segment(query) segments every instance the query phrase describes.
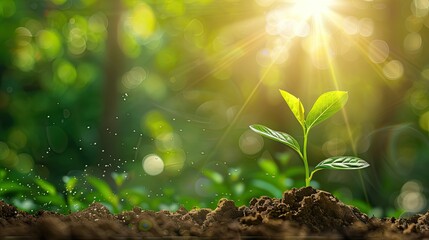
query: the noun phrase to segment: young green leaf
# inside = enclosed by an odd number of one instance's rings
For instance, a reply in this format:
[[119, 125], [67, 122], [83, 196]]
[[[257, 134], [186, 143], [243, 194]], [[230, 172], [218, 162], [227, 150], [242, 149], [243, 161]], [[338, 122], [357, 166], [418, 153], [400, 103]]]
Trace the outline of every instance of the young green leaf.
[[300, 100], [293, 95], [283, 90], [280, 90], [280, 92], [282, 96], [286, 102], [292, 112], [296, 118], [303, 128], [305, 127], [305, 122], [304, 109], [303, 105]]
[[309, 113], [305, 122], [307, 130], [332, 116], [342, 108], [343, 108], [346, 103], [348, 99], [348, 93], [343, 91], [332, 91], [323, 94], [318, 98]]
[[34, 182], [38, 185], [50, 195], [55, 195], [57, 194], [57, 190], [56, 190], [55, 186], [54, 186], [50, 183], [44, 180], [39, 178], [35, 178]]
[[206, 169], [203, 172], [204, 175], [208, 178], [214, 182], [218, 184], [222, 184], [224, 182], [224, 178], [223, 175], [218, 172]]
[[78, 181], [78, 179], [76, 177], [72, 176], [73, 177], [65, 176], [64, 175], [63, 180], [65, 184], [65, 187], [67, 192], [71, 192], [75, 187]]
[[249, 126], [251, 130], [263, 136], [268, 138], [279, 142], [284, 144], [288, 146], [294, 150], [301, 156], [302, 156], [299, 143], [293, 137], [288, 134], [281, 132], [273, 130], [265, 126], [257, 124], [256, 124]]
[[120, 173], [112, 172], [111, 175], [117, 187], [123, 186], [122, 185], [127, 178], [128, 174], [126, 173]]
[[338, 157], [332, 157], [322, 161], [315, 168], [315, 170], [328, 169], [349, 170], [354, 170], [369, 167], [369, 165], [366, 161], [361, 159], [357, 157], [349, 156], [342, 156]]
[[268, 159], [262, 158], [258, 160], [258, 164], [261, 169], [265, 172], [271, 175], [278, 175], [278, 167], [275, 162], [271, 159]]
[[117, 208], [118, 204], [119, 206], [119, 201], [118, 197], [114, 194], [107, 182], [92, 176], [87, 176], [87, 179], [90, 184], [94, 187], [101, 196], [105, 198], [108, 202], [112, 204], [114, 208]]

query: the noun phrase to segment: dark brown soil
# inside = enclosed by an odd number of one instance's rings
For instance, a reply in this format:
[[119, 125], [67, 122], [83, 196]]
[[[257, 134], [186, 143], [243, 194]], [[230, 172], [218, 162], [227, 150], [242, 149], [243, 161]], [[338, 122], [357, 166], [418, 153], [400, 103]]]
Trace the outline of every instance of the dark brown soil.
[[102, 204], [95, 203], [85, 210], [67, 215], [63, 215], [51, 212], [41, 211], [33, 215], [18, 210], [13, 206], [0, 201], [0, 238], [21, 239], [156, 239], [283, 239], [418, 239], [429, 238], [429, 212], [423, 215], [418, 215], [405, 219], [386, 218], [386, 219], [371, 218], [360, 212], [357, 208], [343, 204], [330, 193], [308, 187], [286, 191], [281, 199], [263, 197], [252, 199], [249, 206], [236, 207], [233, 201], [225, 199], [220, 200], [216, 209], [193, 209], [189, 211], [182, 208], [175, 212], [161, 211], [157, 212], [145, 210], [138, 208], [115, 215], [111, 214]]

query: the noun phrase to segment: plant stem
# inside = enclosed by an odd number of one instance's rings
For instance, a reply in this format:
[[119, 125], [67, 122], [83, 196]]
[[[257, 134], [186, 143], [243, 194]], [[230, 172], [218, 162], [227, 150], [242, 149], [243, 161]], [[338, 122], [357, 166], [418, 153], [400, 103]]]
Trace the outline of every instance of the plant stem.
[[305, 179], [306, 187], [310, 186], [310, 181], [311, 179], [309, 175], [309, 170], [307, 156], [307, 151], [308, 133], [308, 129], [304, 129], [304, 134], [303, 151], [303, 159], [305, 170]]
[[321, 169], [316, 169], [312, 171], [309, 177], [308, 182], [311, 182], [311, 180], [313, 176], [314, 173], [320, 170], [323, 170]]

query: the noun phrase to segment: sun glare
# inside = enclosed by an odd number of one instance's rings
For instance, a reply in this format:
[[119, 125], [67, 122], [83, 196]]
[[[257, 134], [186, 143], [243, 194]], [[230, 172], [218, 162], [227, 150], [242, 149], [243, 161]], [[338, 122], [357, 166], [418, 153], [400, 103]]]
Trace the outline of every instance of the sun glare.
[[328, 12], [333, 0], [297, 0], [294, 6], [293, 11], [298, 15], [308, 17], [317, 16], [325, 13]]

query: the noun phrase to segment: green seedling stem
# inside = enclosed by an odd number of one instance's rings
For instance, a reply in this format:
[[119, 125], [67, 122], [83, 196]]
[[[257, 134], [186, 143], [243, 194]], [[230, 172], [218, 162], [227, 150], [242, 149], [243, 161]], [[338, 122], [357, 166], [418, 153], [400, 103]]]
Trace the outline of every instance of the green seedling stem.
[[318, 124], [331, 117], [337, 112], [343, 108], [348, 99], [348, 93], [343, 91], [333, 91], [322, 94], [316, 101], [305, 118], [305, 113], [304, 108], [300, 100], [293, 95], [281, 89], [280, 92], [290, 109], [302, 127], [303, 131], [303, 144], [302, 149], [297, 140], [290, 135], [282, 132], [273, 130], [263, 125], [257, 124], [251, 125], [250, 128], [255, 132], [265, 137], [282, 143], [293, 149], [303, 161], [305, 172], [305, 185], [310, 186], [311, 180], [315, 172], [325, 169], [350, 170], [353, 170], [365, 168], [369, 166], [367, 162], [357, 157], [351, 156], [341, 156], [331, 157], [322, 161], [310, 172], [308, 161], [307, 149], [309, 133], [312, 128]]
[[302, 159], [304, 164], [305, 170], [305, 182], [306, 186], [309, 186], [310, 184], [312, 173], [309, 177], [309, 168], [308, 164], [307, 151], [308, 135], [308, 131], [305, 129], [304, 130], [303, 150], [303, 155]]

